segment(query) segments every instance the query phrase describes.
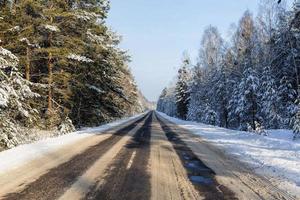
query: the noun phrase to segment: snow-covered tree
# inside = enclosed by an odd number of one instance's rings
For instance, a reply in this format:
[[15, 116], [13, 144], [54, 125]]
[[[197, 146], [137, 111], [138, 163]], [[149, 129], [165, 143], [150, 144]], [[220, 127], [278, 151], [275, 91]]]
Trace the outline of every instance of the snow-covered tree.
[[48, 123], [41, 123], [48, 129], [56, 129], [61, 123], [67, 122], [70, 117], [76, 126], [92, 126], [136, 112], [139, 108], [137, 86], [134, 81], [128, 66], [129, 58], [126, 52], [118, 47], [121, 38], [106, 25], [105, 21], [109, 8], [109, 0], [84, 0], [80, 1], [60, 0], [25, 0], [23, 1], [13, 1], [13, 6], [7, 1], [0, 4], [1, 17], [0, 21], [1, 37], [3, 47], [12, 51], [19, 59], [18, 69], [26, 79], [36, 83], [45, 84], [49, 86], [38, 91], [42, 97], [35, 107], [43, 114], [42, 118]]
[[294, 140], [298, 139], [299, 137], [300, 139], [300, 98], [298, 98], [297, 103], [297, 109], [296, 113], [293, 118], [292, 121], [292, 125], [294, 136]]
[[229, 77], [233, 83], [231, 88], [234, 88], [229, 105], [229, 111], [231, 120], [233, 124], [237, 125], [237, 129], [238, 128], [246, 130], [249, 123], [255, 131], [255, 122], [258, 118], [259, 101], [258, 97], [259, 79], [257, 71], [257, 56], [256, 47], [255, 43], [257, 42], [256, 37], [256, 30], [253, 19], [252, 14], [248, 11], [246, 11], [240, 21], [236, 32], [233, 38], [236, 60], [234, 64], [234, 70], [231, 70]]
[[175, 91], [175, 87], [172, 85], [168, 86], [170, 87], [165, 88], [162, 92], [157, 103], [157, 110], [161, 112], [165, 113], [170, 116], [175, 117], [177, 116], [177, 109]]
[[186, 119], [187, 117], [188, 111], [188, 107], [190, 99], [189, 83], [190, 79], [190, 71], [191, 62], [188, 56], [185, 56], [183, 60], [183, 63], [178, 72], [178, 76], [176, 86], [176, 98], [177, 112], [177, 116], [182, 119]]
[[246, 69], [244, 73], [243, 72], [243, 77], [240, 84], [239, 85], [239, 98], [237, 106], [239, 111], [239, 116], [241, 120], [241, 122], [240, 126], [242, 130], [246, 130], [247, 124], [250, 124], [253, 129], [256, 130], [256, 126], [255, 122], [261, 119], [258, 117], [259, 102], [258, 98], [259, 80], [256, 73], [254, 69], [250, 67], [250, 68]]
[[229, 73], [231, 65], [231, 55], [229, 50], [226, 55], [225, 54], [224, 59], [221, 64], [221, 68], [218, 71], [218, 78], [216, 82], [215, 89], [215, 95], [214, 107], [215, 107], [218, 114], [220, 123], [219, 125], [228, 128], [229, 126], [229, 108], [230, 93], [232, 89], [231, 86], [229, 78]]
[[[214, 110], [210, 109], [212, 112], [210, 113], [216, 113], [216, 109], [222, 109], [218, 101], [220, 96], [216, 97], [215, 92], [220, 89], [221, 84], [220, 80], [221, 74], [221, 67], [223, 48], [223, 40], [217, 28], [213, 26], [208, 26], [205, 30], [201, 42], [201, 46], [199, 52], [198, 62], [196, 66], [192, 69], [192, 77], [190, 87], [190, 99], [188, 113], [188, 119], [201, 122], [207, 118], [205, 109], [210, 108], [214, 108]], [[216, 121], [220, 121], [218, 118]], [[219, 116], [216, 116], [217, 119]]]
[[296, 33], [298, 28], [292, 28], [296, 25], [295, 22], [297, 21], [293, 13], [284, 12], [285, 15], [280, 17], [280, 21], [273, 39], [274, 39], [275, 43], [273, 47], [274, 51], [274, 58], [272, 64], [278, 90], [277, 94], [279, 98], [279, 105], [278, 109], [282, 118], [281, 128], [290, 128], [291, 119], [295, 113], [296, 107], [295, 103], [297, 95], [297, 88], [299, 80], [298, 78], [299, 65], [298, 61], [299, 55], [299, 47], [297, 44], [299, 40]]
[[189, 93], [190, 97], [189, 101], [187, 119], [190, 120], [237, 129], [248, 130], [261, 135], [266, 135], [264, 128], [272, 129], [285, 128], [294, 128], [295, 135], [299, 135], [299, 105], [295, 103], [299, 99], [300, 87], [300, 18], [299, 5], [293, 11], [286, 11], [286, 1], [282, 0], [280, 4], [272, 0], [260, 0], [258, 16], [254, 18], [250, 11], [246, 11], [240, 20], [237, 26], [232, 26], [233, 33], [230, 41], [224, 42], [219, 33], [216, 27], [210, 26], [205, 30], [201, 43], [197, 65], [192, 70], [192, 75], [189, 86]]
[[0, 113], [0, 148], [9, 148], [19, 143], [16, 137], [18, 130], [19, 126], [29, 126], [34, 124], [38, 117], [38, 112], [36, 109], [32, 108], [30, 100], [31, 100], [40, 96], [36, 93], [32, 92], [30, 88], [31, 83], [24, 79], [23, 80], [21, 73], [17, 70], [18, 58], [9, 51], [1, 47], [0, 48]]
[[201, 122], [203, 117], [204, 112], [204, 108], [206, 101], [206, 96], [204, 80], [205, 79], [204, 74], [204, 70], [199, 64], [193, 68], [192, 71], [192, 75], [190, 89], [190, 99], [188, 107], [188, 112], [187, 119], [193, 121]]
[[207, 124], [214, 125], [215, 125], [215, 126], [219, 124], [218, 120], [218, 116], [216, 112], [212, 109], [211, 109], [209, 105], [206, 105], [204, 111], [204, 115], [202, 119], [202, 122]]
[[280, 100], [278, 94], [278, 88], [276, 84], [275, 79], [269, 66], [266, 66], [263, 70], [263, 74], [261, 78], [260, 96], [261, 102], [261, 113], [264, 118], [264, 123], [266, 127], [267, 128], [271, 128], [276, 129], [280, 128], [281, 123], [281, 117], [279, 109], [280, 105]]

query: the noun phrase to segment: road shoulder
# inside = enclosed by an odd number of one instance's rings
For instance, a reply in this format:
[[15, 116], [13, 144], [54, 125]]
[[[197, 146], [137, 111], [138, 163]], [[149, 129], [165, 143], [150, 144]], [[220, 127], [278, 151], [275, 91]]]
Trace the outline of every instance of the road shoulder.
[[110, 138], [114, 132], [125, 127], [134, 122], [144, 117], [146, 115], [140, 115], [140, 116], [132, 118], [129, 120], [124, 121], [120, 121], [120, 124], [116, 123], [112, 123], [119, 126], [111, 126], [110, 128], [106, 129], [99, 134], [100, 132], [89, 134], [88, 136], [67, 144], [63, 145], [59, 148], [46, 153], [38, 156], [34, 159], [30, 160], [24, 164], [0, 174], [0, 197], [5, 195], [8, 193], [14, 193], [20, 191], [43, 175], [47, 173], [52, 169], [60, 165], [69, 161], [73, 157], [82, 153], [87, 149]]
[[279, 189], [270, 182], [267, 177], [262, 176], [257, 174], [246, 165], [237, 159], [225, 154], [223, 150], [213, 145], [208, 142], [203, 140], [200, 136], [197, 136], [162, 117], [162, 116], [158, 114], [159, 118], [162, 120], [175, 132], [181, 133], [180, 137], [190, 148], [198, 158], [202, 161], [216, 173], [216, 178], [219, 183], [227, 187], [233, 191], [239, 199], [289, 199], [294, 200], [295, 198], [286, 192]]

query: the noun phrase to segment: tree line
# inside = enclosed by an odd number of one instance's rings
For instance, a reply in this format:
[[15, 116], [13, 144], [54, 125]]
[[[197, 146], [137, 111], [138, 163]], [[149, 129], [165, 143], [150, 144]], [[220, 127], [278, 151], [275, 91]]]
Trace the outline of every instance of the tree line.
[[185, 55], [181, 66], [178, 72], [176, 83], [164, 89], [158, 101], [158, 110], [185, 120], [190, 120], [228, 128], [252, 131], [262, 133], [264, 128], [271, 129], [278, 129], [285, 128], [294, 129], [295, 137], [300, 134], [299, 86], [300, 60], [300, 13], [297, 9], [287, 10], [285, 1], [278, 4], [272, 0], [261, 0], [259, 7], [259, 12], [255, 18], [251, 12], [247, 10], [240, 19], [238, 24], [230, 27], [231, 36], [228, 41], [224, 40], [216, 27], [209, 25], [204, 32], [201, 42], [197, 64], [193, 65], [189, 57]]
[[48, 130], [57, 129], [74, 130], [73, 125], [77, 127], [86, 126], [94, 126], [118, 118], [140, 112], [144, 109], [141, 100], [142, 96], [138, 89], [128, 66], [130, 58], [125, 50], [119, 49], [120, 37], [107, 26], [105, 20], [109, 10], [109, 1], [105, 0], [5, 0], [0, 2], [0, 115], [0, 141], [13, 141], [17, 126], [30, 128], [35, 127]]

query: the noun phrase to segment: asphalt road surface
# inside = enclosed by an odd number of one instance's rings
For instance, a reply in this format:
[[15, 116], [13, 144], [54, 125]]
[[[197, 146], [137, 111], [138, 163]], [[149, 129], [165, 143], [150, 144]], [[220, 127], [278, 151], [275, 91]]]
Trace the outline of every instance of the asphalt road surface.
[[257, 175], [241, 162], [224, 154], [222, 150], [204, 141], [200, 137], [196, 136], [168, 121], [155, 112], [150, 112], [118, 127], [114, 127], [102, 134], [90, 136], [74, 144], [68, 145], [48, 155], [30, 162], [25, 165], [0, 176], [0, 199], [13, 200], [51, 200], [55, 199], [68, 200], [84, 199], [111, 200], [163, 200], [226, 199], [230, 200], [239, 199], [251, 200], [260, 199], [295, 199], [286, 192], [279, 189], [266, 177]]

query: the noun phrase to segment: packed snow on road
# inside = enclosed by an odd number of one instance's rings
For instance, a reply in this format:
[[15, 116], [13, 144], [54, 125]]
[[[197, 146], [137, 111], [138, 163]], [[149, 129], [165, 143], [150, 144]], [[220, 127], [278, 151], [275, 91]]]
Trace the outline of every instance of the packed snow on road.
[[66, 145], [70, 144], [75, 143], [80, 140], [95, 134], [101, 134], [113, 127], [115, 127], [134, 119], [144, 114], [140, 114], [138, 115], [120, 120], [94, 128], [85, 128], [79, 131], [53, 138], [49, 138], [42, 140], [29, 144], [21, 145], [12, 149], [0, 152], [0, 160], [6, 162], [1, 162], [0, 169], [0, 174], [6, 172], [4, 171], [11, 170], [17, 168], [25, 163], [43, 156], [56, 150]]
[[189, 121], [185, 121], [170, 117], [163, 113], [160, 113], [162, 116], [188, 130], [220, 148], [225, 150], [227, 154], [233, 156], [242, 161], [252, 168], [253, 170], [262, 175], [271, 177], [271, 181], [280, 188], [300, 197], [300, 141], [293, 141], [293, 132], [289, 130], [267, 130], [269, 136], [263, 136], [255, 134], [255, 133], [231, 130]]

